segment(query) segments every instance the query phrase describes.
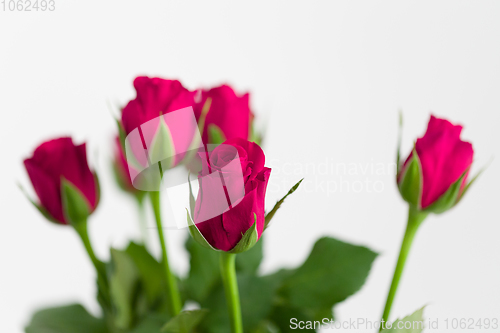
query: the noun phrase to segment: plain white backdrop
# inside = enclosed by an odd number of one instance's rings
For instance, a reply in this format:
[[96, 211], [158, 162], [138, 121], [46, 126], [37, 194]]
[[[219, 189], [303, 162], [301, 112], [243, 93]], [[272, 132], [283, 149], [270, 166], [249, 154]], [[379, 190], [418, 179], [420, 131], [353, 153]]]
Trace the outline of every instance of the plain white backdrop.
[[[106, 103], [123, 104], [135, 96], [131, 81], [140, 74], [180, 79], [188, 88], [208, 87], [228, 82], [240, 92], [251, 91], [251, 104], [261, 126], [267, 129], [264, 147], [268, 163], [273, 169], [267, 197], [268, 208], [296, 181], [304, 176], [306, 184], [285, 202], [266, 234], [263, 272], [270, 272], [282, 266], [293, 267], [304, 260], [318, 236], [328, 235], [369, 247], [380, 253], [362, 290], [335, 308], [338, 320], [354, 318], [380, 319], [406, 221], [407, 207], [397, 192], [391, 167], [395, 159], [398, 109], [404, 113], [403, 154], [408, 154], [413, 140], [424, 133], [430, 112], [464, 125], [463, 137], [472, 142], [475, 149], [474, 173], [493, 156], [500, 157], [500, 2], [490, 1], [380, 1], [267, 2], [57, 1], [55, 12], [0, 12], [0, 80], [1, 148], [0, 315], [2, 332], [20, 333], [36, 308], [77, 301], [97, 314], [92, 267], [75, 233], [70, 228], [47, 223], [18, 190], [15, 182], [20, 182], [33, 193], [21, 161], [42, 141], [61, 135], [72, 135], [77, 142], [87, 141], [89, 158], [101, 177], [102, 202], [90, 222], [90, 231], [98, 256], [108, 258], [107, 248], [124, 246], [129, 238], [138, 237], [134, 201], [119, 191], [112, 180], [109, 157], [115, 125]], [[444, 333], [444, 318], [500, 318], [500, 222], [498, 217], [500, 169], [495, 159], [458, 207], [443, 215], [428, 217], [417, 235], [390, 318], [404, 316], [427, 304], [426, 317], [439, 318]], [[168, 231], [168, 246], [175, 271], [186, 274], [188, 257], [183, 248], [186, 231]], [[150, 230], [154, 250], [158, 252], [155, 230]]]

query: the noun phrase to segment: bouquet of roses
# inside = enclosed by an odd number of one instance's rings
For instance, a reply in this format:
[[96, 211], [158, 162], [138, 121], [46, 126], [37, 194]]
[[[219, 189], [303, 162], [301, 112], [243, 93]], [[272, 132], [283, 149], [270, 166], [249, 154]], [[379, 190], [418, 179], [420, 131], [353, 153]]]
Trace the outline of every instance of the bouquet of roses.
[[[295, 269], [282, 269], [268, 275], [258, 274], [263, 255], [263, 235], [287, 197], [299, 188], [301, 179], [270, 209], [265, 208], [266, 189], [273, 171], [265, 165], [266, 157], [261, 147], [262, 137], [254, 128], [254, 116], [249, 107], [249, 94], [239, 96], [227, 85], [205, 90], [189, 91], [178, 81], [138, 76], [133, 83], [138, 95], [122, 108], [115, 140], [114, 171], [118, 185], [136, 199], [140, 210], [148, 199], [153, 209], [162, 256], [159, 261], [147, 250], [145, 236], [142, 243], [132, 242], [124, 249], [110, 249], [110, 262], [104, 262], [95, 255], [87, 230], [88, 220], [99, 204], [100, 193], [98, 176], [87, 163], [85, 143], [77, 145], [68, 136], [41, 143], [24, 163], [37, 197], [31, 201], [46, 220], [76, 230], [95, 269], [97, 298], [102, 311], [99, 317], [91, 316], [82, 305], [74, 304], [41, 310], [35, 313], [26, 329], [27, 333], [122, 332], [146, 333], [155, 332], [287, 332], [297, 330], [316, 331], [322, 327], [335, 327], [333, 307], [361, 289], [378, 254], [365, 247], [354, 245], [329, 237], [319, 238], [303, 264]], [[430, 213], [440, 214], [455, 206], [463, 197], [476, 177], [468, 182], [473, 156], [473, 145], [460, 139], [461, 127], [431, 116], [425, 135], [417, 140], [409, 156], [402, 162], [398, 151], [396, 182], [402, 197], [409, 205], [408, 223], [382, 318], [374, 330], [407, 332], [406, 322], [422, 323], [422, 309], [407, 317], [392, 323], [388, 322], [390, 311], [412, 242], [420, 225]], [[171, 270], [164, 233], [165, 227], [161, 211], [160, 192], [181, 185], [187, 190], [183, 217], [176, 225], [189, 231], [185, 245], [190, 256], [188, 276], [180, 276]], [[184, 168], [189, 171], [188, 179], [173, 179], [168, 171], [174, 168]], [[422, 324], [411, 332], [422, 332]], [[275, 228], [285, 228], [284, 223], [278, 223]]]

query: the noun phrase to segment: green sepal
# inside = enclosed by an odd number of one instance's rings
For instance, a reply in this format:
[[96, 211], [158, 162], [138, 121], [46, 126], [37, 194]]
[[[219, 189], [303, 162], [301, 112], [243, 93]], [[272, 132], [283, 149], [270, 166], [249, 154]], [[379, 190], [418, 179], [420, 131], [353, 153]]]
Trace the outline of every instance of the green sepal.
[[251, 274], [257, 274], [261, 263], [263, 259], [263, 247], [264, 235], [262, 234], [257, 243], [253, 247], [246, 251], [241, 253], [236, 256], [235, 265], [237, 272], [243, 272]]
[[49, 221], [56, 224], [63, 224], [54, 218], [52, 216], [44, 207], [36, 203], [28, 194], [24, 188], [19, 182], [18, 184], [17, 184], [21, 191], [34, 207]]
[[204, 104], [202, 108], [202, 110], [198, 123], [198, 128], [200, 133], [203, 133], [204, 128], [205, 124], [206, 117], [210, 109], [212, 101], [212, 97], [208, 97]]
[[91, 205], [81, 191], [74, 185], [63, 177], [61, 177], [61, 188], [62, 200], [63, 212], [65, 217], [69, 223], [73, 225], [86, 221], [91, 212]]
[[198, 120], [198, 133], [194, 133], [194, 136], [191, 142], [188, 150], [182, 162], [184, 164], [189, 164], [189, 163], [195, 155], [200, 145], [201, 137], [202, 136], [198, 134], [203, 134], [205, 123], [206, 117], [210, 109], [212, 100], [209, 96], [205, 102], [202, 108], [201, 114]]
[[239, 253], [244, 252], [252, 248], [257, 242], [259, 238], [257, 228], [257, 217], [255, 213], [253, 213], [254, 215], [254, 223], [242, 236], [241, 240], [236, 244], [234, 248], [226, 252], [233, 253]]
[[421, 211], [426, 212], [431, 212], [436, 214], [440, 214], [446, 211], [454, 206], [458, 200], [460, 193], [460, 191], [463, 181], [469, 170], [467, 167], [467, 170], [461, 175], [459, 179], [452, 184], [445, 193], [441, 195], [438, 199], [429, 206]]
[[397, 170], [396, 175], [399, 175], [401, 168], [401, 152], [400, 154], [402, 137], [403, 117], [402, 112], [400, 109], [399, 114], [399, 121], [398, 132], [397, 147], [397, 151], [396, 164]]
[[420, 208], [420, 201], [422, 189], [422, 175], [420, 161], [417, 153], [415, 147], [412, 152], [412, 155], [405, 169], [401, 171], [402, 173], [400, 180], [398, 183], [399, 192], [400, 192], [404, 200], [416, 207]]
[[263, 134], [258, 132], [255, 128], [253, 119], [250, 124], [249, 137], [249, 141], [254, 142], [260, 146], [262, 144], [263, 140]]
[[96, 172], [91, 172], [93, 173], [94, 181], [96, 188], [96, 202], [95, 206], [96, 208], [99, 204], [101, 197], [101, 192], [99, 178]]
[[280, 207], [283, 203], [286, 198], [291, 194], [296, 191], [299, 186], [304, 179], [303, 177], [302, 179], [297, 182], [288, 192], [285, 196], [278, 201], [269, 213], [266, 214], [265, 219], [264, 230], [267, 228], [271, 220], [274, 216], [276, 212]]
[[142, 191], [137, 189], [132, 186], [132, 188], [128, 187], [123, 181], [123, 177], [129, 177], [127, 171], [127, 175], [122, 175], [120, 171], [119, 172], [119, 167], [116, 161], [112, 161], [112, 169], [115, 181], [119, 188], [124, 192], [133, 195], [136, 199], [139, 204], [142, 204], [147, 193], [146, 191]]
[[[423, 312], [425, 307], [421, 308], [412, 314], [403, 318], [404, 319], [398, 319], [391, 324], [391, 328], [386, 328], [381, 331], [381, 333], [420, 333], [424, 331], [424, 323]], [[410, 328], [405, 328], [405, 323], [410, 323], [412, 324]], [[404, 328], [398, 328], [398, 326], [402, 326]], [[398, 324], [402, 322], [404, 324]]]
[[192, 189], [190, 178], [190, 172], [188, 175], [189, 194], [190, 212], [190, 214], [194, 216], [194, 212], [196, 203], [196, 201], [193, 194]]
[[125, 151], [125, 144], [126, 134], [120, 119], [116, 118], [115, 120], [118, 128], [118, 132], [120, 144], [123, 151], [124, 153]]
[[[162, 167], [166, 167], [166, 169], [170, 169], [173, 166], [176, 152], [172, 137], [171, 132], [162, 115], [159, 119], [158, 129], [157, 130], [152, 141], [150, 149], [148, 150], [150, 159], [153, 163], [160, 162]], [[167, 158], [163, 158], [166, 154]]]
[[214, 124], [209, 124], [208, 127], [209, 142], [213, 144], [217, 144], [217, 145], [221, 144], [226, 141], [225, 135], [224, 134], [220, 127]]
[[188, 333], [192, 332], [201, 321], [205, 317], [209, 310], [203, 309], [197, 309], [199, 310], [183, 311], [176, 316], [169, 320], [161, 329], [161, 333]]
[[456, 202], [455, 201], [455, 205], [459, 203], [469, 189], [471, 185], [475, 182], [482, 173], [488, 168], [492, 161], [492, 158], [482, 169], [478, 171], [476, 175], [466, 184], [462, 192], [460, 193], [458, 198]]
[[[254, 212], [254, 223], [242, 236], [241, 240], [236, 244], [234, 248], [226, 252], [233, 253], [240, 253], [248, 250], [256, 244], [258, 240], [257, 221], [257, 217]], [[214, 248], [205, 238], [201, 233], [192, 220], [186, 208], [187, 218], [189, 231], [193, 239], [198, 243], [204, 247], [216, 251], [221, 251], [221, 250]]]
[[219, 251], [220, 251], [211, 246], [201, 233], [192, 220], [186, 208], [187, 216], [187, 218], [189, 231], [193, 239], [198, 243], [204, 247], [212, 250]]

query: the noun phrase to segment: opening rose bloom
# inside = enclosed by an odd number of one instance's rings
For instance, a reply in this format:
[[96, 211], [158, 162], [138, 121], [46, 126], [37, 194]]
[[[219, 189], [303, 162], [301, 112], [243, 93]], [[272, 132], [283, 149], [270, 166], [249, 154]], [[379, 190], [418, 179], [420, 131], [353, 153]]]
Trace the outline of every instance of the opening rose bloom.
[[197, 102], [193, 108], [198, 122], [202, 116], [203, 109], [206, 105], [208, 99], [210, 99], [210, 106], [207, 112], [202, 137], [203, 142], [207, 144], [217, 143], [218, 144], [226, 140], [236, 138], [241, 138], [246, 140], [250, 138], [250, 128], [254, 116], [250, 109], [249, 102], [249, 93], [238, 96], [230, 86], [226, 85], [221, 86], [206, 90], [199, 90], [195, 98]]
[[264, 204], [267, 185], [271, 170], [265, 166], [265, 156], [261, 148], [255, 143], [239, 138], [235, 138], [226, 141], [209, 153], [208, 159], [201, 157], [205, 164], [198, 177], [200, 187], [193, 214], [196, 225], [191, 225], [190, 230], [201, 234], [203, 239], [194, 235], [195, 240], [208, 243], [212, 248], [223, 251], [242, 252], [254, 245], [260, 237], [265, 228], [265, 209]]
[[[63, 137], [42, 143], [35, 150], [32, 157], [24, 160], [24, 164], [39, 200], [37, 207], [49, 220], [63, 224], [69, 224], [71, 216], [85, 218], [94, 211], [98, 203], [99, 195], [99, 187], [96, 175], [89, 168], [86, 155], [86, 144], [75, 145], [70, 137]], [[70, 198], [71, 204], [67, 204], [63, 197]], [[73, 207], [72, 211], [67, 210]]]
[[431, 116], [425, 135], [416, 141], [415, 147], [404, 163], [398, 175], [398, 186], [404, 199], [419, 210], [428, 212], [441, 213], [454, 206], [463, 195], [467, 186], [467, 178], [473, 159], [473, 148], [471, 143], [462, 141], [460, 137], [462, 126], [454, 125], [447, 120]]

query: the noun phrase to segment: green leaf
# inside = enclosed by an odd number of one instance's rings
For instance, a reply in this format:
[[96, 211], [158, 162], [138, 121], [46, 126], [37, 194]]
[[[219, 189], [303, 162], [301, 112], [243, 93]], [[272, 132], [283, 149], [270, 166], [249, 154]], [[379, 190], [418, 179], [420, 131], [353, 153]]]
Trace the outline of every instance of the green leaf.
[[147, 250], [144, 245], [141, 245], [131, 242], [125, 251], [126, 253], [136, 266], [140, 279], [141, 290], [143, 290], [146, 296], [148, 304], [150, 308], [157, 304], [158, 300], [164, 292], [163, 270], [161, 264], [154, 258], [151, 255]]
[[431, 212], [437, 214], [442, 213], [453, 207], [456, 203], [458, 199], [463, 181], [464, 178], [468, 172], [468, 168], [460, 177], [457, 181], [452, 184], [445, 193], [440, 196], [437, 200], [428, 207], [423, 210], [425, 212]]
[[86, 220], [90, 214], [90, 204], [86, 198], [80, 190], [74, 185], [63, 177], [61, 177], [61, 187], [62, 195], [63, 211], [66, 218], [71, 224], [74, 224], [82, 222]]
[[219, 253], [201, 246], [190, 237], [188, 237], [185, 246], [190, 256], [190, 270], [187, 278], [184, 282], [184, 285], [190, 298], [200, 303], [203, 302], [220, 280], [221, 278], [219, 268]]
[[269, 315], [271, 311], [272, 301], [274, 294], [273, 286], [268, 283], [263, 279], [253, 275], [243, 274], [238, 274], [238, 279], [243, 322], [245, 331], [249, 331], [254, 328], [265, 318]]
[[399, 190], [404, 200], [413, 205], [420, 208], [420, 203], [422, 184], [422, 178], [420, 162], [418, 155], [416, 152], [415, 148], [414, 148], [411, 159], [407, 164], [406, 169], [402, 171], [401, 181], [398, 183]]
[[221, 144], [226, 141], [225, 135], [224, 134], [222, 130], [217, 125], [213, 124], [209, 124], [208, 127], [209, 142], [213, 144], [217, 144], [217, 145]]
[[64, 306], [51, 308], [41, 310], [35, 313], [32, 318], [30, 324], [26, 327], [25, 332], [28, 333], [85, 333], [91, 332], [96, 333], [108, 333], [104, 319], [96, 318], [89, 314], [84, 307], [78, 304]]
[[265, 224], [264, 228], [265, 230], [268, 226], [271, 220], [274, 216], [276, 212], [281, 206], [286, 198], [291, 194], [296, 191], [299, 186], [304, 179], [303, 177], [302, 179], [295, 184], [288, 192], [284, 197], [277, 202], [273, 208], [265, 217]]
[[164, 324], [169, 320], [168, 316], [164, 314], [149, 314], [137, 324], [137, 326], [130, 333], [159, 333]]
[[240, 241], [229, 251], [227, 252], [234, 253], [240, 253], [248, 250], [254, 246], [257, 242], [259, 237], [258, 238], [257, 223], [257, 218], [255, 212], [254, 215], [254, 223], [245, 233], [242, 237]]
[[263, 258], [263, 234], [258, 242], [251, 248], [247, 251], [241, 253], [236, 256], [236, 261], [235, 263], [236, 267], [236, 271], [246, 272], [247, 273], [256, 274], [261, 263]]
[[254, 333], [275, 333], [280, 332], [279, 328], [272, 322], [268, 320], [264, 320], [251, 332]]
[[291, 274], [284, 278], [278, 292], [288, 305], [300, 309], [307, 313], [316, 320], [322, 320], [318, 317], [330, 311], [334, 305], [342, 301], [359, 290], [366, 280], [372, 264], [377, 254], [365, 247], [352, 245], [329, 237], [323, 237], [316, 242], [309, 256], [302, 266], [298, 268]]
[[305, 323], [307, 322], [312, 322], [314, 319], [305, 313], [303, 309], [296, 308], [286, 304], [282, 304], [274, 307], [272, 313], [270, 317], [275, 325], [279, 328], [279, 332], [282, 333], [294, 332], [298, 331], [303, 332], [316, 332], [316, 330], [312, 328], [306, 328], [304, 323], [304, 328], [300, 329], [298, 327], [294, 329], [294, 322], [292, 322], [292, 318], [297, 318], [297, 323], [301, 321]]
[[[244, 332], [251, 332], [260, 325], [262, 321], [268, 317], [271, 311], [272, 300], [274, 295], [273, 286], [265, 280], [254, 275], [241, 273], [237, 276], [241, 307], [244, 328]], [[226, 300], [222, 283], [219, 283], [210, 295], [201, 305], [202, 307], [210, 310], [210, 313], [200, 325], [204, 332], [217, 333], [224, 332], [228, 332], [230, 325], [228, 312], [226, 304]]]
[[173, 318], [162, 327], [161, 332], [164, 333], [189, 333], [193, 331], [200, 322], [206, 315], [208, 311], [204, 309], [198, 309], [200, 310], [184, 311]]
[[[421, 308], [414, 313], [402, 319], [397, 320], [392, 324], [391, 329], [387, 328], [381, 331], [381, 333], [419, 333], [423, 332], [424, 326], [423, 312], [424, 308]], [[411, 328], [406, 329], [405, 326]]]
[[126, 329], [131, 327], [135, 318], [134, 317], [134, 297], [138, 289], [139, 277], [139, 272], [132, 259], [126, 252], [113, 249], [111, 249], [112, 271], [110, 275], [110, 291], [116, 312], [114, 320], [115, 324], [118, 328]]

